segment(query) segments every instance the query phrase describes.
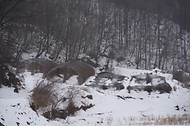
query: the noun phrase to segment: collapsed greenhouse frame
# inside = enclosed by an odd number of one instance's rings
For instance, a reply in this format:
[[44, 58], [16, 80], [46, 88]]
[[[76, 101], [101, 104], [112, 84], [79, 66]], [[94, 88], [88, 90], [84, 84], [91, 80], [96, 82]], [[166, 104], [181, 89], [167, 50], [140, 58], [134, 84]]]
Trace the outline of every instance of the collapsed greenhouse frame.
[[83, 84], [90, 76], [94, 76], [95, 75], [95, 71], [93, 67], [86, 63], [80, 61], [74, 60], [73, 61], [67, 62], [59, 65], [48, 72], [47, 77], [49, 79], [57, 75], [62, 74], [64, 75], [64, 79], [63, 82], [64, 82], [68, 79], [73, 75], [78, 75], [78, 82], [79, 84]]
[[21, 65], [21, 69], [26, 69], [30, 71], [32, 75], [35, 73], [41, 73], [39, 72], [43, 73], [43, 78], [46, 78], [48, 72], [55, 67], [59, 65], [58, 64], [50, 60], [42, 58], [32, 58], [34, 59], [29, 59], [22, 62]]
[[90, 65], [86, 63], [76, 60], [72, 60], [72, 61], [60, 64], [60, 65], [56, 63], [53, 61], [47, 59], [39, 58], [33, 58], [35, 59], [31, 59], [23, 61], [24, 65], [28, 70], [32, 72], [31, 74], [38, 73], [40, 72], [43, 73], [43, 78], [51, 79], [52, 78], [55, 76], [58, 76], [59, 74], [63, 74], [64, 78], [63, 77], [63, 82], [64, 82], [70, 78], [70, 77], [74, 75], [78, 75], [78, 83], [81, 84], [85, 82], [89, 77], [95, 75], [95, 71], [93, 67]]

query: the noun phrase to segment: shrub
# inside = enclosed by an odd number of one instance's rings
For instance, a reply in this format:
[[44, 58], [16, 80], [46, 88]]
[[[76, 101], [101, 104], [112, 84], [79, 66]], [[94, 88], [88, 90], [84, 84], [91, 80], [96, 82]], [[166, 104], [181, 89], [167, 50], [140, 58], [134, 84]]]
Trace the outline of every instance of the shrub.
[[33, 90], [33, 92], [31, 96], [31, 101], [30, 105], [33, 110], [35, 111], [41, 107], [46, 107], [52, 103], [54, 99], [53, 90], [53, 83], [51, 83], [45, 84], [44, 81], [41, 81]]
[[173, 79], [175, 79], [183, 83], [184, 79], [183, 81], [183, 71], [173, 71]]
[[0, 87], [1, 89], [1, 85], [8, 86], [8, 87], [12, 87], [16, 88], [14, 90], [14, 92], [18, 93], [20, 88], [22, 87], [22, 85], [20, 79], [22, 78], [18, 78], [16, 75], [16, 71], [15, 68], [14, 68], [9, 65], [0, 64]]
[[76, 96], [80, 94], [80, 89], [79, 89], [75, 87], [70, 87], [68, 91], [66, 92], [68, 97], [68, 107], [67, 105], [66, 109], [68, 113], [66, 114], [70, 115], [74, 115], [75, 112], [79, 110], [79, 109], [76, 104], [75, 102], [77, 101], [75, 101], [76, 99], [74, 98], [78, 97]]
[[[68, 116], [72, 116], [78, 111], [82, 109], [84, 111], [94, 106], [92, 104], [88, 105], [87, 105], [82, 101], [80, 101], [82, 99], [81, 95], [81, 91], [83, 91], [83, 89], [77, 88], [73, 86], [68, 87], [64, 89], [65, 93], [62, 95], [57, 95], [57, 93], [54, 87], [55, 84], [56, 86], [57, 81], [49, 82], [46, 85], [46, 82], [42, 81], [33, 89], [33, 92], [31, 98], [30, 107], [35, 111], [40, 110], [40, 111], [43, 115], [45, 117], [52, 120], [52, 119], [59, 118], [65, 119]], [[80, 105], [81, 102], [84, 104], [82, 105]]]
[[183, 87], [189, 88], [190, 86], [190, 77], [188, 73], [182, 72], [184, 71], [178, 70], [180, 71], [173, 71], [173, 79], [175, 79], [182, 83], [183, 83]]

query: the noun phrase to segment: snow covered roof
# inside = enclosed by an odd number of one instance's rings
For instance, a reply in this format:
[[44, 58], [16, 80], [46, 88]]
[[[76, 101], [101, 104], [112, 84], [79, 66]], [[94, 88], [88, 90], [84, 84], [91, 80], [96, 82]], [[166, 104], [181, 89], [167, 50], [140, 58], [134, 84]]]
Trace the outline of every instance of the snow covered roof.
[[47, 77], [48, 79], [53, 77], [54, 76], [59, 74], [63, 74], [64, 76], [64, 81], [65, 81], [70, 77], [75, 74], [76, 74], [80, 77], [76, 78], [78, 79], [78, 83], [81, 84], [85, 82], [87, 78], [88, 79], [91, 76], [95, 75], [95, 71], [93, 67], [86, 63], [80, 61], [74, 60], [73, 61], [67, 62], [59, 65], [48, 72]]

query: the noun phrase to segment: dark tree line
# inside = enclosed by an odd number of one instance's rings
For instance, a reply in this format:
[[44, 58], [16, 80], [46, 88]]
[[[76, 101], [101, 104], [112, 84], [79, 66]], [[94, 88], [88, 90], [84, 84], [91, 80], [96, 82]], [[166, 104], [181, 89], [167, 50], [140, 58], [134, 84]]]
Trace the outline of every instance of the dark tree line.
[[22, 58], [23, 54], [35, 54], [34, 57], [48, 56], [49, 58], [58, 62], [63, 62], [72, 59], [79, 58], [82, 53], [94, 58], [97, 63], [102, 57], [114, 59], [125, 59], [125, 63], [132, 62], [137, 68], [150, 69], [157, 67], [164, 70], [182, 69], [188, 72], [190, 63], [190, 59], [189, 55], [190, 51], [190, 33], [188, 20], [190, 20], [190, 2], [186, 0], [116, 0], [52, 0], [0, 0], [0, 64], [4, 64], [8, 63], [15, 66]]

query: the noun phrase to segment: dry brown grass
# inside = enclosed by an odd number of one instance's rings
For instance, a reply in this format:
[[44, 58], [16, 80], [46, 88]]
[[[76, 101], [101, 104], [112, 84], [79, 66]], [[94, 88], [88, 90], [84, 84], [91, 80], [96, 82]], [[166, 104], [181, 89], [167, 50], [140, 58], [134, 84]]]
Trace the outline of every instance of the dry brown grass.
[[45, 84], [44, 81], [41, 81], [33, 90], [33, 92], [31, 96], [30, 103], [31, 108], [36, 111], [38, 109], [41, 107], [46, 107], [52, 102], [54, 98], [53, 95], [54, 97], [53, 92], [53, 84], [55, 83], [51, 83]]
[[130, 124], [128, 125], [186, 125], [190, 124], [190, 115], [189, 115], [183, 114], [185, 115], [175, 115], [159, 116], [154, 116], [154, 115], [139, 117], [130, 117], [124, 120], [126, 121]]

